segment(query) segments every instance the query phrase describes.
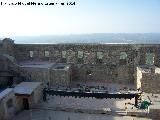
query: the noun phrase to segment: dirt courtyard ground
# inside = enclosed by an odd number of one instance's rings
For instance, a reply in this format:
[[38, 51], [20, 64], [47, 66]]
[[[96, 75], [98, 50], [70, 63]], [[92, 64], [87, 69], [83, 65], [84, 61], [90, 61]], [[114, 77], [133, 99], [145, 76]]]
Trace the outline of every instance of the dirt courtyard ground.
[[152, 119], [144, 118], [128, 116], [115, 116], [103, 114], [92, 114], [80, 113], [68, 112], [60, 111], [44, 110], [30, 110], [28, 111], [24, 111], [20, 114], [16, 116], [17, 117], [13, 120], [123, 120], [121, 119], [126, 120], [150, 120]]
[[[83, 98], [66, 97], [52, 96], [48, 96], [48, 98], [47, 102], [42, 102], [40, 103], [32, 109], [27, 111], [24, 111], [17, 115], [15, 119], [16, 120], [61, 120], [118, 120], [122, 119], [127, 120], [150, 120], [152, 119], [144, 118], [140, 118], [129, 116], [116, 115], [98, 114], [93, 114], [96, 110], [96, 112], [101, 111], [113, 111], [118, 113], [119, 112], [123, 114], [125, 114], [126, 113], [124, 109], [124, 103], [130, 101], [128, 102], [133, 102], [134, 100], [135, 99], [130, 100], [120, 99], [109, 99]], [[82, 113], [80, 112], [84, 111], [87, 113]], [[75, 110], [79, 110], [78, 112]]]
[[[130, 100], [130, 99], [106, 99], [86, 98], [79, 98], [69, 97], [51, 96], [47, 95], [47, 100], [46, 102], [42, 101], [37, 105], [33, 108], [27, 111], [24, 111], [19, 114], [15, 117], [15, 120], [63, 120], [122, 120], [120, 119], [129, 120], [150, 120], [152, 119], [139, 117], [127, 116], [127, 113], [132, 112], [138, 112], [143, 113], [145, 117], [148, 111], [146, 110], [139, 110], [133, 105], [125, 105], [125, 103], [129, 103], [133, 104], [135, 103], [135, 99], [134, 98]], [[118, 87], [116, 86], [110, 86], [111, 90], [118, 89]], [[128, 107], [127, 108], [127, 109], [124, 108]]]

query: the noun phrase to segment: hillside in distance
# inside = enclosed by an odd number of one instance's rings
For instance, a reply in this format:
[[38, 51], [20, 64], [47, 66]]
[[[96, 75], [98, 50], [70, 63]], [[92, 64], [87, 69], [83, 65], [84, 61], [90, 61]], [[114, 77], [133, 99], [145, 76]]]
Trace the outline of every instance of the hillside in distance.
[[68, 35], [51, 35], [33, 36], [19, 36], [11, 37], [11, 39], [15, 40], [15, 43], [18, 44], [37, 44], [35, 43], [42, 44], [58, 44], [67, 43], [65, 44], [74, 43], [92, 43], [97, 44], [95, 43], [104, 44], [160, 44], [160, 33], [97, 33], [93, 34], [86, 34]]

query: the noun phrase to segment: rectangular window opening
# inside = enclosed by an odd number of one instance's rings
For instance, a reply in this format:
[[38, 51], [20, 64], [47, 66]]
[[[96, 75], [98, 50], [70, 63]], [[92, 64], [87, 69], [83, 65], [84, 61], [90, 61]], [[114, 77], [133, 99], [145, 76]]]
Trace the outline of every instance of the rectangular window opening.
[[83, 51], [78, 51], [78, 58], [82, 59], [84, 55]]
[[29, 51], [29, 52], [31, 59], [34, 55], [34, 52], [33, 51]]
[[122, 52], [120, 53], [120, 57], [119, 64], [122, 65], [126, 65], [127, 63], [127, 53], [126, 52]]
[[154, 53], [146, 53], [146, 64], [149, 65], [154, 65], [154, 57], [155, 57]]
[[45, 53], [45, 57], [49, 57], [49, 51], [45, 51], [44, 55]]
[[78, 51], [78, 57], [77, 55], [78, 59], [78, 63], [83, 63], [84, 54], [83, 51]]
[[97, 63], [102, 63], [103, 56], [103, 52], [98, 52], [96, 53], [97, 59]]

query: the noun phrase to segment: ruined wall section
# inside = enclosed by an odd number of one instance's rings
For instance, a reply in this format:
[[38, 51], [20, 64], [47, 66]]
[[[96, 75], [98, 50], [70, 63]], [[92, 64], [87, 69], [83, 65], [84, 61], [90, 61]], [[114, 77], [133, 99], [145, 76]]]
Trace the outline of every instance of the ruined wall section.
[[154, 65], [158, 67], [160, 67], [160, 44], [154, 44], [150, 45], [145, 44], [141, 45], [141, 46], [138, 51], [140, 57], [139, 64], [140, 65], [145, 65], [146, 63], [146, 54], [149, 53], [153, 53], [154, 55]]
[[[19, 62], [24, 61], [48, 61], [52, 62], [61, 63], [71, 64], [74, 66], [73, 69], [73, 80], [84, 81], [86, 80], [91, 81], [101, 81], [123, 83], [135, 83], [136, 78], [135, 74], [137, 69], [135, 68], [139, 65], [145, 65], [146, 63], [146, 53], [154, 53], [154, 65], [159, 66], [160, 66], [160, 61], [159, 63], [160, 55], [160, 45], [147, 45], [135, 44], [137, 45], [130, 44], [132, 45], [126, 44], [107, 44], [73, 44], [43, 44], [45, 45], [39, 44], [16, 44], [16, 58]], [[121, 52], [126, 52], [127, 56], [126, 63], [122, 63], [125, 61], [120, 61], [120, 56]], [[83, 51], [83, 58], [82, 62], [78, 62], [78, 51]], [[103, 53], [103, 57], [101, 62], [98, 62], [97, 57], [97, 52], [101, 52]], [[62, 51], [66, 51], [66, 60], [62, 59]], [[45, 57], [44, 51], [49, 51], [49, 56]], [[33, 57], [30, 57], [29, 51], [33, 51], [34, 53]], [[92, 71], [90, 75], [87, 74], [88, 71]]]
[[147, 93], [159, 94], [160, 92], [160, 68], [153, 66], [146, 66], [139, 68], [141, 73], [141, 77], [140, 81], [141, 83], [141, 87], [142, 91], [146, 92]]
[[[135, 65], [134, 60], [136, 57], [136, 53], [134, 48], [130, 45], [104, 45], [98, 44], [100, 45], [92, 44], [60, 44], [54, 45], [56, 44], [48, 45], [29, 45], [17, 44], [16, 47], [16, 58], [19, 62], [24, 61], [48, 61], [52, 62], [61, 63], [65, 61], [62, 61], [62, 51], [66, 51], [66, 59], [65, 63], [69, 64], [73, 64], [75, 69], [74, 70], [73, 80], [77, 80], [81, 81], [85, 80], [92, 81], [97, 81], [114, 82], [112, 81], [119, 83], [133, 83], [134, 81], [134, 75], [133, 77], [134, 71], [134, 67]], [[120, 56], [121, 52], [126, 52], [127, 56], [126, 63], [122, 64], [120, 62]], [[83, 51], [83, 62], [81, 63], [78, 62], [78, 58], [77, 57], [78, 51]], [[101, 52], [103, 53], [103, 57], [101, 63], [97, 62], [97, 52]], [[49, 51], [49, 57], [45, 58], [44, 51]], [[34, 53], [33, 57], [30, 57], [29, 51], [34, 51]], [[87, 75], [87, 71], [91, 71], [91, 75]]]
[[45, 84], [49, 82], [50, 80], [50, 69], [46, 68], [32, 67], [21, 67], [19, 73], [20, 71], [20, 75], [24, 78], [21, 78], [25, 81], [34, 81], [41, 82]]
[[144, 92], [156, 94], [160, 94], [160, 74], [154, 74], [144, 73], [142, 77], [142, 81], [141, 79], [142, 84], [141, 82], [142, 89]]
[[0, 43], [0, 54], [7, 54], [14, 57], [15, 53], [15, 45], [13, 40], [9, 38], [7, 38], [3, 39]]
[[16, 107], [15, 101], [16, 102], [15, 96], [14, 93], [13, 88], [8, 88], [6, 89], [0, 93], [0, 120], [11, 120], [14, 116], [16, 111], [15, 107]]
[[19, 70], [21, 76], [23, 76], [23, 81], [31, 81], [42, 82], [45, 87], [49, 82], [49, 85], [50, 87], [55, 86], [68, 86], [70, 83], [72, 78], [71, 75], [71, 67], [68, 65], [57, 64], [52, 66], [52, 65], [49, 67], [41, 67], [35, 66], [33, 65], [32, 67], [30, 66], [31, 67], [21, 66], [20, 72]]

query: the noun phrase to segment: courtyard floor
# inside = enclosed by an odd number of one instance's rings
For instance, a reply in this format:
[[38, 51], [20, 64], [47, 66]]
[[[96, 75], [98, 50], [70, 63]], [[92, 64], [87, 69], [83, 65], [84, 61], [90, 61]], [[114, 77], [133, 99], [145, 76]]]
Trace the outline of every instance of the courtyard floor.
[[[131, 99], [106, 99], [86, 98], [78, 98], [70, 97], [50, 96], [48, 94], [46, 102], [42, 101], [37, 105], [32, 108], [31, 110], [25, 111], [22, 112], [15, 117], [15, 120], [65, 120], [118, 120], [122, 119], [127, 120], [152, 120], [146, 117], [148, 113], [148, 110], [140, 110], [135, 107], [132, 105], [135, 101], [134, 98], [130, 100]], [[115, 89], [118, 89], [125, 86], [108, 85], [111, 89], [111, 90], [115, 91]], [[140, 113], [143, 118], [141, 117], [137, 117], [129, 116], [128, 112], [129, 113], [136, 114], [136, 115]], [[155, 103], [160, 97], [160, 96], [159, 96], [155, 98], [148, 94], [153, 102]], [[146, 94], [143, 98], [147, 100], [147, 96]], [[156, 104], [160, 104], [159, 100]], [[131, 103], [126, 105], [125, 104], [125, 103]]]

